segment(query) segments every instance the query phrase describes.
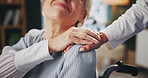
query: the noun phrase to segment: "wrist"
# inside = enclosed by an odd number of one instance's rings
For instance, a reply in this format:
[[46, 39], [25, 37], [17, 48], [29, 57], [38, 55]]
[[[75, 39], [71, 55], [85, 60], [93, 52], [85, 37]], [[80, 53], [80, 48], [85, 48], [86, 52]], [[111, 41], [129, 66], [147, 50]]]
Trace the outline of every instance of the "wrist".
[[49, 54], [53, 53], [52, 49], [51, 48], [51, 44], [49, 40], [48, 41], [48, 50]]

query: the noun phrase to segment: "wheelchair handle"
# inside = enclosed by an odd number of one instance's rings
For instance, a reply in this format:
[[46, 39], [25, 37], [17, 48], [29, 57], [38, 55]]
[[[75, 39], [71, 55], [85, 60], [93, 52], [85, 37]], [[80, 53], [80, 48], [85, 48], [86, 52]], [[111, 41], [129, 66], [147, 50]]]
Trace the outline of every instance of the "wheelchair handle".
[[133, 76], [137, 76], [138, 74], [138, 69], [136, 67], [129, 65], [123, 64], [122, 61], [119, 61], [114, 65], [109, 66], [105, 72], [104, 72], [103, 76], [99, 77], [100, 78], [109, 78], [110, 74], [114, 71], [121, 73], [131, 74]]
[[127, 74], [131, 74], [133, 76], [137, 76], [138, 74], [138, 69], [136, 67], [129, 65], [124, 64], [120, 61], [115, 64], [118, 64], [119, 68], [119, 69], [115, 71], [117, 72], [126, 73]]

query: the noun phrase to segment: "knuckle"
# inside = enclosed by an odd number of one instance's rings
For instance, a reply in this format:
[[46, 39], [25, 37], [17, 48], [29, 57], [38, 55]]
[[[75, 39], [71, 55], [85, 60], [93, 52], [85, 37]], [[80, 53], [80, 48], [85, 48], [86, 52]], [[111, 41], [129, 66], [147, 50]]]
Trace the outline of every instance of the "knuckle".
[[75, 32], [76, 31], [76, 27], [72, 27], [70, 28], [71, 32]]
[[80, 44], [80, 41], [79, 40], [75, 40], [74, 43], [79, 44]]
[[72, 38], [72, 36], [70, 34], [68, 38], [70, 41]]
[[86, 42], [84, 40], [80, 40], [80, 43], [83, 44]]
[[71, 37], [72, 38], [75, 34], [75, 32], [71, 32], [73, 31], [69, 32], [69, 37]]
[[85, 47], [87, 48], [85, 49], [90, 50], [90, 46], [89, 45]]
[[77, 39], [77, 42], [81, 43], [82, 41], [83, 40]]
[[75, 34], [71, 31], [69, 32], [70, 34], [69, 35]]
[[74, 34], [75, 33], [71, 32], [70, 33], [68, 37], [69, 41], [73, 42], [71, 41], [75, 40], [74, 35]]
[[85, 30], [86, 32], [90, 32], [90, 31], [87, 27]]
[[84, 35], [82, 36], [86, 38], [87, 36], [87, 34], [86, 33], [81, 34]]

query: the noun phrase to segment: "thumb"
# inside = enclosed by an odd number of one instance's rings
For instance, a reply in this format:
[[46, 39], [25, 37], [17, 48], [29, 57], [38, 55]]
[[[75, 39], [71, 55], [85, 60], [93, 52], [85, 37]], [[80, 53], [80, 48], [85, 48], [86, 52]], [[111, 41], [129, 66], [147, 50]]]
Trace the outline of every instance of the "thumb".
[[90, 45], [83, 45], [85, 46], [80, 47], [79, 51], [81, 52], [85, 52], [90, 50]]

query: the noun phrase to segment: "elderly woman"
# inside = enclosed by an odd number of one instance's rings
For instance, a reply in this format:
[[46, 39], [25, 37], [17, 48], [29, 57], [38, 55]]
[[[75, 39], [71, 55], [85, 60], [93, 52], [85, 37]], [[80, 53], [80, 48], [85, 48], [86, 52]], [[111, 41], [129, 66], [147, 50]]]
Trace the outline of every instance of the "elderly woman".
[[[22, 78], [20, 77], [29, 78], [95, 78], [96, 74], [96, 65], [95, 54], [94, 50], [89, 51], [84, 53], [80, 53], [79, 48], [83, 45], [75, 45], [78, 44], [85, 44], [87, 45], [94, 44], [94, 45], [99, 43], [100, 37], [93, 31], [87, 29], [81, 28], [76, 28], [75, 26], [82, 24], [84, 20], [89, 13], [88, 14], [89, 8], [85, 6], [89, 6], [90, 2], [90, 0], [44, 0], [43, 3], [43, 9], [42, 11], [46, 18], [46, 26], [45, 30], [30, 30], [23, 38], [22, 37], [18, 43], [12, 46], [7, 46], [3, 48], [2, 54], [0, 57], [0, 78]], [[80, 49], [81, 52], [84, 49]]]

